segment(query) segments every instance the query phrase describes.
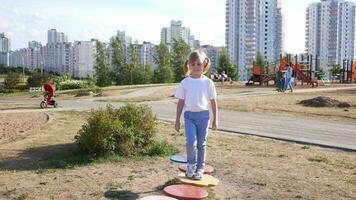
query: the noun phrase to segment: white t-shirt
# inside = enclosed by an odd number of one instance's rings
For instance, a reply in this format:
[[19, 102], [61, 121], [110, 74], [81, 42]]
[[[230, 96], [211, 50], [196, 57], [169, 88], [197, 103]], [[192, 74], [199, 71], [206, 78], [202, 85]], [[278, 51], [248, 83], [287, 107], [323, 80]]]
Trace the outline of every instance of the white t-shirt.
[[203, 75], [202, 74], [201, 78], [192, 78], [189, 76], [182, 80], [175, 94], [175, 97], [180, 99], [184, 99], [185, 101], [184, 108], [186, 111], [197, 112], [209, 110], [209, 101], [213, 99], [216, 99], [217, 96], [215, 86], [212, 80]]

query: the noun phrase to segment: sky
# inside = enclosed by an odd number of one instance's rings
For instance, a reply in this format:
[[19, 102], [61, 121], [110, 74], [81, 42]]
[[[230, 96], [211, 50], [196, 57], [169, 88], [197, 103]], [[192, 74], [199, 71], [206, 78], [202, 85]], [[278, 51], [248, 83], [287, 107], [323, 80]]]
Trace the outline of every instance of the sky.
[[[110, 37], [116, 35], [117, 30], [124, 31], [134, 39], [140, 42], [147, 41], [157, 44], [160, 42], [160, 32], [163, 27], [170, 27], [170, 20], [181, 20], [184, 27], [190, 28], [191, 34], [203, 44], [208, 44], [218, 46], [225, 46], [225, 0], [63, 0], [59, 1], [49, 0], [0, 0], [0, 33], [4, 32], [6, 36], [11, 39], [11, 49], [14, 50], [21, 48], [27, 47], [28, 41], [36, 40], [46, 44], [47, 40], [47, 31], [53, 28], [67, 35], [70, 42], [77, 40], [89, 40], [94, 38], [104, 42], [108, 42]], [[300, 53], [304, 52], [305, 47], [305, 17], [306, 7], [310, 4], [319, 0], [282, 0], [282, 12], [284, 16], [285, 32], [285, 50], [289, 53]]]

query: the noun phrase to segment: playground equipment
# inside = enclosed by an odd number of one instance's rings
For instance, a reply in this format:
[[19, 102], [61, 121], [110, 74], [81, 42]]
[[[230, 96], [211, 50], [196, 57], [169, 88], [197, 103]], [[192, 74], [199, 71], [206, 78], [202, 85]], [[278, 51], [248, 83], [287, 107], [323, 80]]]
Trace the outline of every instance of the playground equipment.
[[[292, 63], [291, 54], [289, 54], [284, 57], [280, 54], [280, 70], [283, 74], [287, 71], [287, 67], [290, 66], [292, 67], [294, 71], [295, 84], [296, 86], [298, 81], [301, 81], [301, 86], [305, 83], [314, 87], [314, 86], [318, 86], [318, 81], [317, 77], [313, 77], [313, 56], [308, 54], [306, 62], [304, 58], [304, 55], [301, 55], [301, 59], [299, 61], [301, 62], [298, 62], [298, 56], [297, 54], [294, 58], [296, 59]], [[317, 63], [318, 59], [316, 55], [315, 60], [315, 64], [317, 67]]]
[[44, 98], [40, 104], [40, 107], [43, 109], [48, 107], [49, 105], [54, 107], [55, 109], [58, 105], [58, 103], [54, 100], [55, 92], [55, 86], [51, 83], [45, 83], [43, 87], [45, 91], [44, 94]]
[[[247, 85], [253, 85], [257, 82], [260, 85], [266, 84], [268, 86], [270, 81], [272, 80], [275, 81], [276, 79], [276, 70], [275, 70], [271, 73], [269, 73], [269, 66], [267, 63], [266, 67], [258, 65], [253, 65], [252, 71], [252, 75], [251, 77], [246, 84]], [[249, 82], [253, 81], [252, 82], [252, 83]], [[266, 71], [265, 73], [263, 72]], [[276, 69], [275, 67], [274, 69]], [[265, 69], [267, 70], [264, 70]]]
[[348, 60], [344, 60], [340, 76], [340, 83], [356, 83], [356, 61]]

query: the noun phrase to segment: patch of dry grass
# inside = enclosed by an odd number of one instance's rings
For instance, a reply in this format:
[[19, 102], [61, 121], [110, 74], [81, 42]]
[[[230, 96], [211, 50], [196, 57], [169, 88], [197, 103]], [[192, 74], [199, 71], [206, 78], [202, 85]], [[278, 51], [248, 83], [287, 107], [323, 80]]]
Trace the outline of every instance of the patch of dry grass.
[[[329, 119], [333, 120], [342, 121], [356, 122], [356, 90], [339, 90], [341, 91], [325, 92], [299, 93], [289, 93], [265, 96], [245, 97], [240, 97], [233, 99], [225, 99], [219, 100], [219, 107], [223, 109], [227, 109], [231, 110], [261, 113], [283, 115], [291, 116], [314, 117], [324, 119]], [[313, 98], [321, 96], [329, 97], [333, 99], [351, 104], [353, 107], [345, 109], [341, 108], [320, 108], [306, 107], [298, 104], [300, 101]]]
[[[156, 188], [163, 185], [170, 180], [174, 180], [178, 174], [178, 165], [169, 162], [169, 157], [153, 159], [127, 160], [120, 162], [84, 165], [64, 170], [60, 169], [42, 168], [42, 164], [53, 156], [73, 150], [73, 138], [87, 117], [87, 113], [75, 112], [57, 112], [50, 114], [51, 118], [50, 124], [33, 130], [25, 137], [5, 144], [0, 147], [4, 153], [0, 158], [0, 198], [16, 198], [25, 197], [31, 199], [95, 199], [118, 198], [121, 194], [132, 195], [136, 197], [163, 193]], [[275, 140], [216, 131], [209, 133], [207, 152], [207, 163], [215, 167], [214, 177], [218, 178], [220, 182], [218, 186], [209, 190], [212, 198], [217, 199], [292, 199], [296, 198], [311, 199], [351, 199], [356, 196], [356, 154], [354, 153], [303, 145]], [[168, 123], [160, 123], [157, 139], [162, 140], [167, 140], [183, 153], [185, 140], [183, 133], [175, 133], [173, 125]]]

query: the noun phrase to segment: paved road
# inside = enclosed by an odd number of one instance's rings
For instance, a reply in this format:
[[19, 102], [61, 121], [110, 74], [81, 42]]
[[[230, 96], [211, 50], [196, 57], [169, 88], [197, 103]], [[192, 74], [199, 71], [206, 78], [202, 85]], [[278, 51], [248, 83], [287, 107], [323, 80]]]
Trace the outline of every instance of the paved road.
[[[246, 134], [285, 140], [298, 142], [348, 150], [356, 151], [356, 123], [346, 123], [324, 120], [308, 119], [297, 117], [290, 117], [261, 114], [242, 112], [237, 112], [225, 110], [220, 110], [219, 115], [219, 127], [221, 130]], [[153, 109], [159, 119], [172, 122], [175, 122], [175, 111], [176, 105], [174, 100], [165, 100], [146, 103]], [[98, 102], [93, 99], [83, 99], [79, 100], [61, 100], [60, 104], [61, 108], [55, 110], [88, 110], [106, 106], [106, 102]], [[38, 103], [38, 100], [24, 100], [18, 102], [27, 103]], [[23, 112], [21, 111], [0, 111], [0, 113], [13, 112]], [[120, 106], [123, 104], [117, 103], [112, 103], [116, 107]], [[137, 96], [141, 94], [140, 92], [136, 92]], [[259, 95], [267, 95], [265, 92]], [[25, 112], [33, 112], [33, 110], [29, 110]], [[149, 91], [157, 91], [153, 89]], [[0, 103], [4, 102], [2, 99]], [[246, 94], [241, 94], [242, 96]]]

